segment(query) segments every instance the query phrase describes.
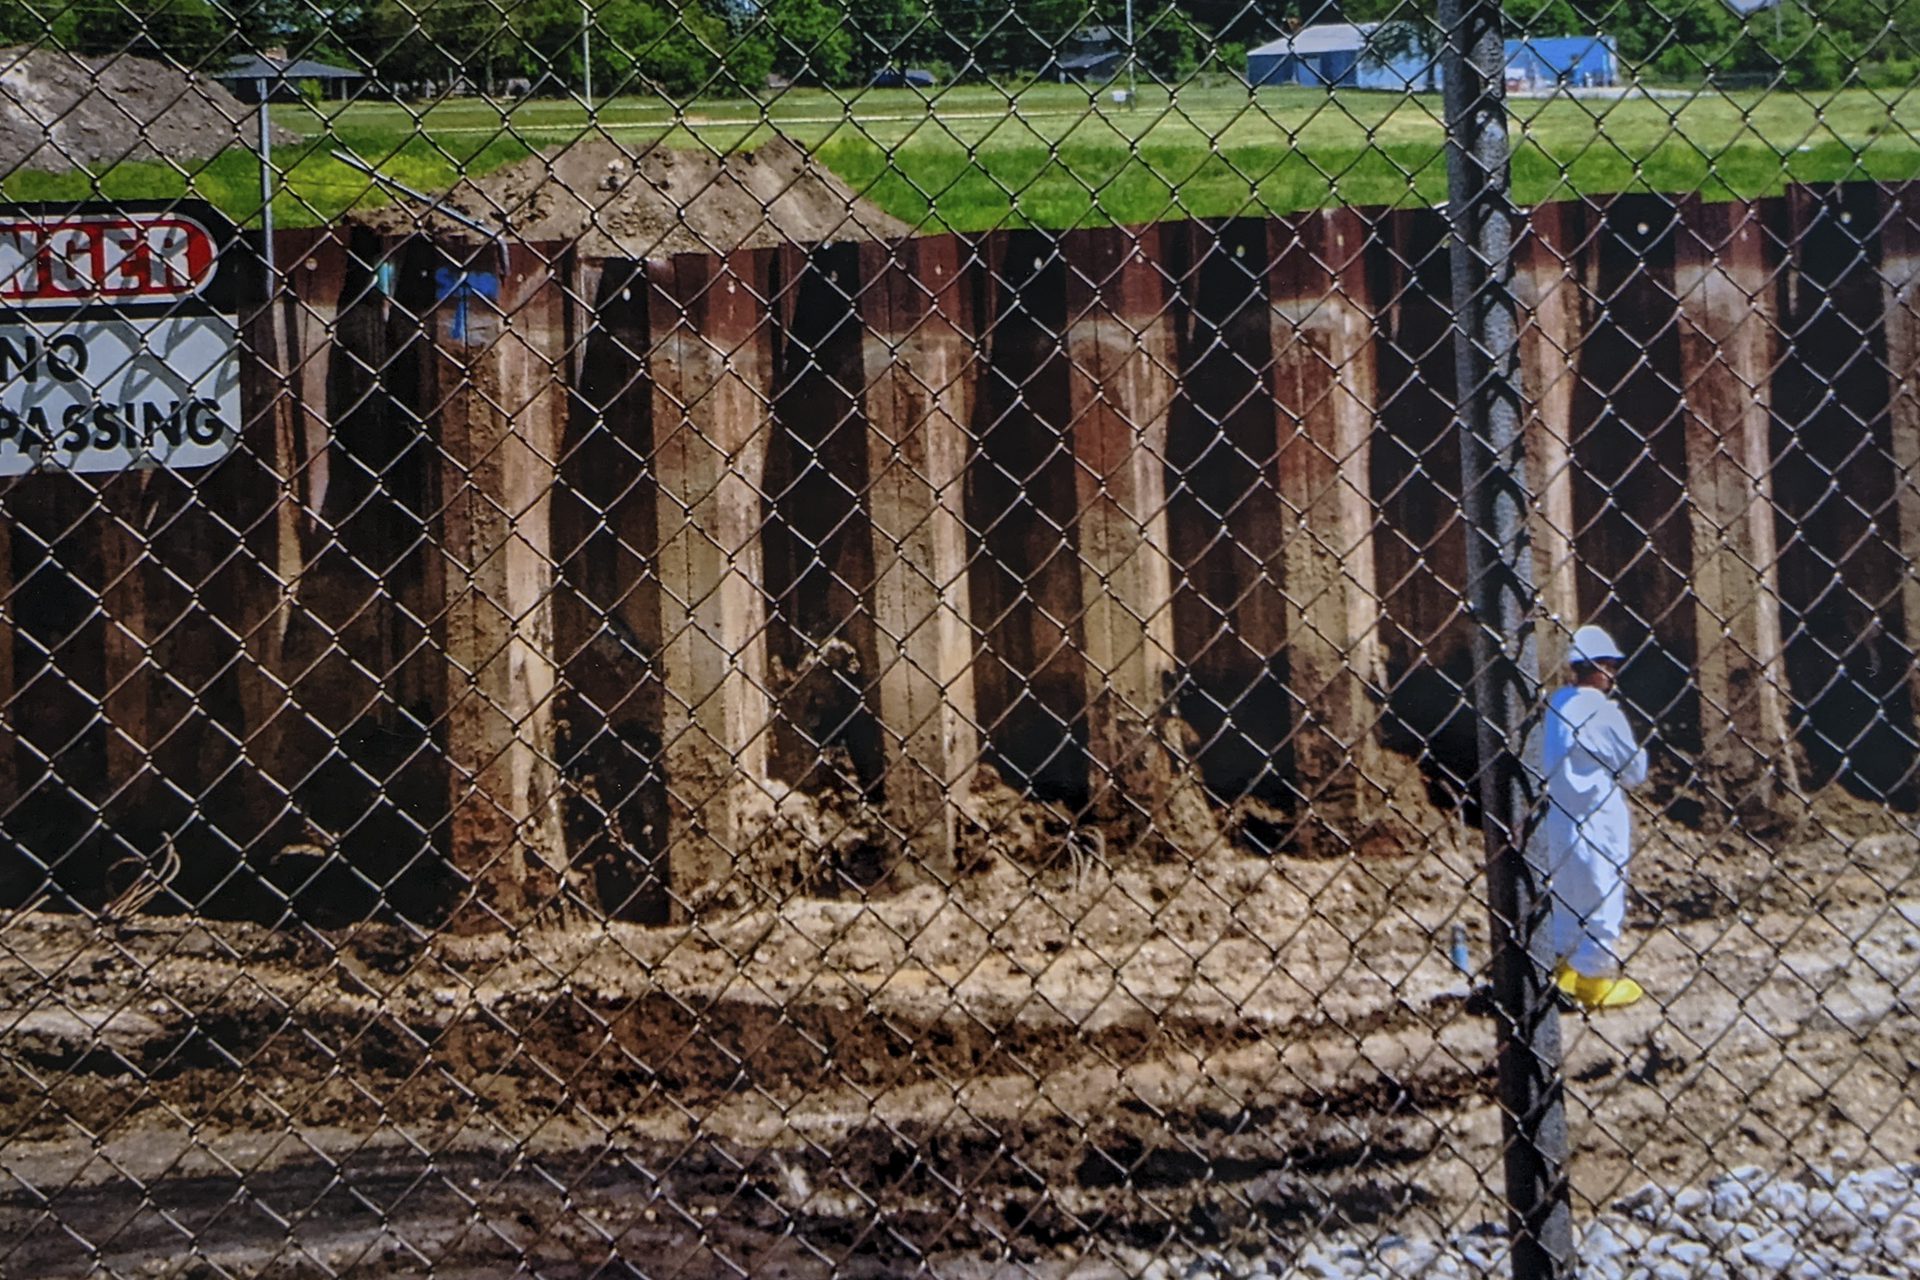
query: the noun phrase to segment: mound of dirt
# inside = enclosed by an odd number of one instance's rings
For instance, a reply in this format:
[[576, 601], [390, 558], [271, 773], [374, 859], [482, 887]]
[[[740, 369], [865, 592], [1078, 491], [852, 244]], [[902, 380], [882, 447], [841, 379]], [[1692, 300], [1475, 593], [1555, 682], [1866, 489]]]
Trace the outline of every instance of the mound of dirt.
[[454, 186], [437, 209], [410, 203], [369, 212], [361, 220], [384, 233], [401, 234], [418, 229], [457, 239], [473, 239], [475, 229], [443, 211], [449, 207], [477, 223], [528, 241], [570, 242], [591, 256], [634, 258], [859, 239], [888, 239], [910, 234], [909, 225], [860, 197], [793, 143], [780, 138], [752, 150], [718, 157], [705, 150], [652, 145], [633, 151], [604, 138], [591, 138]]
[[254, 143], [254, 111], [219, 86], [162, 63], [130, 56], [85, 57], [49, 50], [16, 48], [0, 50], [0, 175], [20, 169], [60, 172], [82, 167], [97, 171], [126, 160], [169, 160], [185, 164], [205, 160], [234, 145]]

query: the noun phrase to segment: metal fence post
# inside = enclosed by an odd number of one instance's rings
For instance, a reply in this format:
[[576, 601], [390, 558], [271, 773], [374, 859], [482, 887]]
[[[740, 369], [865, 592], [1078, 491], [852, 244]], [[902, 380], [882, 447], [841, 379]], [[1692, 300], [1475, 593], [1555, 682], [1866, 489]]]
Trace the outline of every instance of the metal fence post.
[[1531, 617], [1536, 602], [1528, 529], [1529, 509], [1513, 264], [1515, 215], [1511, 194], [1502, 15], [1499, 0], [1442, 0], [1455, 363], [1468, 572], [1467, 601], [1474, 620], [1474, 683], [1493, 958], [1493, 982], [1513, 1274], [1517, 1280], [1558, 1280], [1575, 1275], [1567, 1169], [1568, 1139], [1561, 1068], [1562, 1050], [1547, 931], [1546, 867], [1527, 841], [1540, 766], [1538, 739], [1528, 731], [1541, 689]]

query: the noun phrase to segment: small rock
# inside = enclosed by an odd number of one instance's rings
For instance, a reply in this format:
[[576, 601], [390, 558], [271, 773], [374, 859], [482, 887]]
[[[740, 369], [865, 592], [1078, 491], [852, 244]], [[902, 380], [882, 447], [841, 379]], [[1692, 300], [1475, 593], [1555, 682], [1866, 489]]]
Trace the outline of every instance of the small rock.
[[1711, 1250], [1706, 1246], [1696, 1242], [1680, 1240], [1670, 1240], [1666, 1248], [1667, 1255], [1677, 1263], [1690, 1270], [1698, 1269], [1712, 1257]]
[[1627, 1245], [1605, 1222], [1596, 1222], [1582, 1237], [1580, 1252], [1584, 1260], [1595, 1260], [1618, 1256], [1626, 1251]]
[[1744, 1218], [1753, 1204], [1752, 1193], [1745, 1184], [1732, 1180], [1718, 1180], [1713, 1186], [1710, 1203], [1713, 1216], [1731, 1222]]
[[1783, 1231], [1774, 1231], [1765, 1236], [1742, 1244], [1740, 1251], [1742, 1257], [1766, 1274], [1776, 1274], [1787, 1269], [1797, 1256], [1798, 1250], [1792, 1237]]
[[1760, 1204], [1782, 1218], [1796, 1221], [1806, 1217], [1809, 1203], [1809, 1194], [1807, 1188], [1798, 1183], [1785, 1180], [1776, 1180], [1761, 1188], [1757, 1195]]
[[1648, 1222], [1656, 1219], [1648, 1214], [1666, 1208], [1672, 1201], [1666, 1190], [1650, 1182], [1614, 1203], [1614, 1210]]
[[1337, 1261], [1329, 1257], [1318, 1248], [1310, 1247], [1300, 1259], [1300, 1268], [1305, 1274], [1322, 1277], [1326, 1280], [1343, 1280], [1346, 1273]]

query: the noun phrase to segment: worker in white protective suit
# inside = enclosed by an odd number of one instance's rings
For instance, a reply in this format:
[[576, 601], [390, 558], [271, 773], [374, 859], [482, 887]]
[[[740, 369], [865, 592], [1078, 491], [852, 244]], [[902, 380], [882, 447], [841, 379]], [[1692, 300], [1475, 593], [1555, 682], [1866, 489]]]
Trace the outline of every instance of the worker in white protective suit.
[[1624, 714], [1611, 696], [1624, 655], [1606, 630], [1586, 625], [1575, 633], [1567, 656], [1574, 683], [1555, 692], [1548, 701], [1544, 737], [1544, 764], [1548, 805], [1541, 831], [1550, 870], [1553, 944], [1559, 961], [1554, 978], [1561, 991], [1586, 1009], [1616, 1008], [1634, 1003], [1645, 994], [1639, 983], [1622, 975], [1618, 946], [1625, 918], [1627, 868], [1631, 850], [1631, 819], [1626, 791], [1645, 782], [1648, 762]]

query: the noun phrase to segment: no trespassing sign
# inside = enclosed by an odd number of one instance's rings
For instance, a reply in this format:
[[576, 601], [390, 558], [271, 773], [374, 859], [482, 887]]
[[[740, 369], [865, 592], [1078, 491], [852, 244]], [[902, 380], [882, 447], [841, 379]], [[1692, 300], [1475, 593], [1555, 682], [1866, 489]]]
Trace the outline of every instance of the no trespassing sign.
[[0, 206], [0, 476], [43, 471], [97, 472], [150, 467], [187, 468], [215, 463], [233, 450], [240, 422], [240, 347], [231, 227], [208, 208], [173, 205], [152, 210]]

